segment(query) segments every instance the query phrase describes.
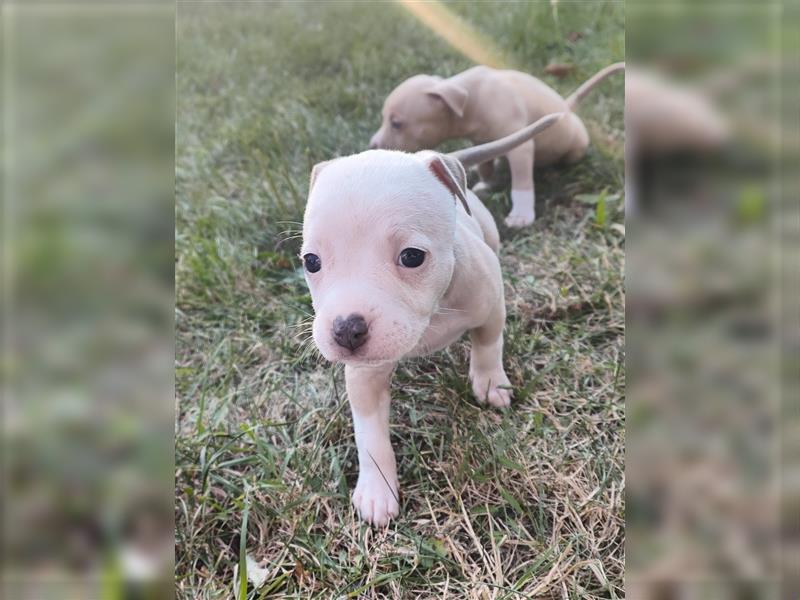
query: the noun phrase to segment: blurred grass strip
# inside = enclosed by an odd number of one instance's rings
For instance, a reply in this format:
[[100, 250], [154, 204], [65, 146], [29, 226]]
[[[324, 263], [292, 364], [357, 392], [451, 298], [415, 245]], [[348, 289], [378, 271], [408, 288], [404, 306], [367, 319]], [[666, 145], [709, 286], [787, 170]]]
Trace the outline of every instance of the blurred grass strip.
[[83, 589], [75, 597], [92, 597], [146, 584], [157, 598], [170, 590], [171, 567], [173, 414], [174, 128], [174, 7], [167, 3], [3, 3], [4, 243], [4, 364], [14, 364], [14, 371], [4, 380], [3, 479], [4, 501], [3, 582], [14, 587], [6, 597], [40, 598], [49, 581], [61, 581], [65, 589]]

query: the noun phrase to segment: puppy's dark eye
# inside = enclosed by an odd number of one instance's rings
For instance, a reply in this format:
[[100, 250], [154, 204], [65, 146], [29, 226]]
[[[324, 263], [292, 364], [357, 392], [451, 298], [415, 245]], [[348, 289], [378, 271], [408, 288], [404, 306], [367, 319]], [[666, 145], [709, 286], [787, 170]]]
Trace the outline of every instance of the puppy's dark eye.
[[403, 124], [403, 123], [393, 118], [391, 119], [390, 120], [390, 124], [393, 129], [398, 130], [402, 128]]
[[423, 264], [425, 257], [425, 252], [422, 250], [414, 248], [405, 248], [400, 254], [399, 260], [401, 265], [410, 268], [416, 268]]
[[317, 273], [321, 268], [321, 262], [320, 258], [316, 254], [308, 253], [303, 256], [304, 265], [307, 271], [311, 273]]

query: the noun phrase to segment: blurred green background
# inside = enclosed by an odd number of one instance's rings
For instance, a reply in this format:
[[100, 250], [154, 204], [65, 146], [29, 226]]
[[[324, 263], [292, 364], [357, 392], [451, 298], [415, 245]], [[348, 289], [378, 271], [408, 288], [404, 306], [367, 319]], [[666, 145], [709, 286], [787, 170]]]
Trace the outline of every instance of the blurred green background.
[[170, 582], [172, 561], [173, 393], [174, 20], [170, 5], [145, 7], [5, 2], [2, 9], [3, 77], [3, 325], [2, 550], [2, 596], [8, 598], [81, 597], [120, 597], [126, 586], [140, 580]]
[[[785, 419], [786, 411], [797, 397], [797, 378], [781, 380], [780, 372], [796, 360], [797, 319], [780, 310], [786, 301], [796, 307], [796, 296], [789, 294], [781, 270], [797, 268], [797, 203], [781, 192], [780, 175], [790, 156], [797, 156], [796, 118], [788, 123], [781, 118], [781, 102], [796, 103], [796, 94], [784, 94], [783, 83], [792, 81], [781, 62], [781, 39], [796, 26], [783, 3], [629, 2], [626, 6], [627, 64], [660, 75], [676, 87], [698, 94], [730, 125], [731, 140], [708, 153], [679, 153], [648, 162], [648, 185], [639, 190], [640, 211], [626, 218], [626, 346], [628, 359], [627, 452], [626, 585], [630, 597], [796, 598], [797, 535], [788, 526], [797, 510], [800, 489], [780, 474], [785, 441], [796, 437], [798, 419]], [[794, 147], [781, 157], [781, 136]], [[781, 549], [781, 536], [795, 540]], [[796, 461], [784, 473], [795, 473]]]

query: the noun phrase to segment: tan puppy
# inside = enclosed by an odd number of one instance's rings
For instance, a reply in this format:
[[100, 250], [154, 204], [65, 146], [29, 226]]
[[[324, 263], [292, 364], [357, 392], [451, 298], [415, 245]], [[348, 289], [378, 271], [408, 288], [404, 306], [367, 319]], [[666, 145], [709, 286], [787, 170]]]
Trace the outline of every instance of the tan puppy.
[[[548, 114], [564, 112], [571, 113], [558, 124], [536, 138], [511, 150], [507, 155], [511, 173], [512, 210], [505, 221], [510, 228], [530, 225], [535, 219], [533, 169], [534, 162], [545, 165], [561, 161], [574, 162], [583, 156], [589, 143], [589, 136], [580, 118], [571, 112], [578, 101], [600, 82], [612, 74], [624, 70], [624, 63], [617, 63], [600, 71], [565, 100], [557, 92], [535, 77], [514, 70], [498, 70], [483, 66], [474, 67], [448, 79], [427, 75], [417, 75], [405, 81], [392, 91], [384, 103], [382, 125], [371, 139], [370, 147], [411, 151], [434, 147], [446, 140], [465, 137], [475, 143], [501, 138]], [[478, 193], [486, 189], [493, 172], [493, 161], [487, 161], [478, 167], [482, 182], [473, 189]]]
[[635, 137], [634, 151], [646, 155], [662, 155], [678, 150], [690, 150], [705, 152], [717, 150], [730, 139], [730, 129], [724, 118], [713, 106], [711, 98], [700, 90], [695, 90], [667, 79], [656, 72], [636, 68], [628, 72], [625, 85], [625, 121], [627, 137]]
[[637, 167], [641, 159], [651, 159], [665, 156], [672, 152], [689, 152], [699, 155], [720, 151], [731, 139], [732, 134], [730, 124], [715, 107], [709, 94], [677, 83], [656, 72], [635, 68], [626, 72], [625, 93], [625, 128], [626, 132], [625, 149], [625, 202], [627, 214], [634, 214], [638, 205]]
[[563, 115], [551, 115], [501, 141], [447, 155], [429, 151], [412, 154], [378, 149], [318, 164], [312, 172], [309, 196], [304, 218], [302, 256], [315, 314], [312, 337], [325, 359], [345, 364], [346, 386], [353, 416], [360, 471], [352, 502], [363, 519], [382, 526], [399, 513], [398, 478], [389, 436], [390, 379], [395, 365], [402, 358], [423, 355], [442, 349], [469, 331], [472, 342], [470, 369], [473, 392], [479, 401], [506, 408], [512, 396], [502, 362], [505, 310], [502, 278], [498, 259], [499, 237], [492, 215], [468, 188], [462, 162], [468, 166], [498, 156], [557, 123]]

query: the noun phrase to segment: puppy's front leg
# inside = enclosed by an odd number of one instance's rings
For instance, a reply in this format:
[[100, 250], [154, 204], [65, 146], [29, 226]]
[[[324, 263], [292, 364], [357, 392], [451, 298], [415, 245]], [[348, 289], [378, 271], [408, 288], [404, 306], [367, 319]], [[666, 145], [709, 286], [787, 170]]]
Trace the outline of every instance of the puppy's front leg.
[[389, 431], [390, 393], [389, 388], [394, 365], [354, 367], [347, 365], [345, 369], [346, 388], [352, 412], [359, 464], [359, 476], [352, 500], [362, 519], [382, 527], [399, 514], [399, 490], [394, 452], [391, 447]]
[[502, 295], [500, 301], [488, 320], [483, 326], [471, 330], [471, 339], [472, 343], [470, 365], [470, 376], [475, 397], [481, 403], [488, 402], [492, 405], [499, 408], [507, 408], [510, 404], [511, 397], [510, 382], [503, 368], [502, 362], [503, 344], [503, 331], [505, 320], [505, 308]]
[[533, 175], [534, 153], [535, 148], [532, 140], [512, 150], [507, 154], [511, 173], [511, 186], [512, 210], [505, 220], [507, 227], [518, 228], [532, 224], [535, 219], [535, 197]]

